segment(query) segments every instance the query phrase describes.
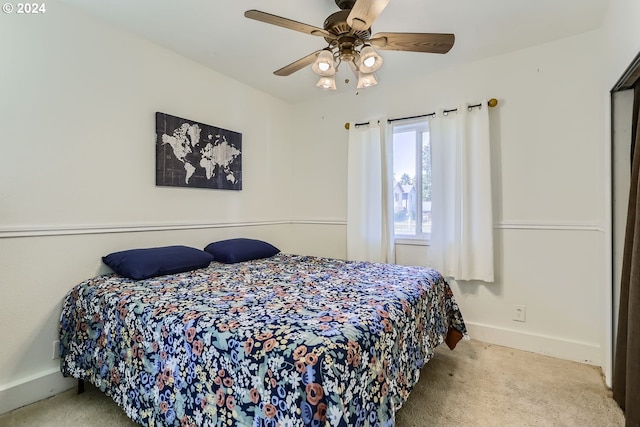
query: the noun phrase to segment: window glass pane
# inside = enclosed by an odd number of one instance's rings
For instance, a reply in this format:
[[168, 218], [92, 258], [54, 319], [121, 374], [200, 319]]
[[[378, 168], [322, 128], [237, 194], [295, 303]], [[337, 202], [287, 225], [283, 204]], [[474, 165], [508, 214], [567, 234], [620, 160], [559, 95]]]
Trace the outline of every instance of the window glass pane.
[[393, 138], [393, 176], [394, 186], [393, 190], [394, 194], [394, 218], [395, 234], [404, 235], [416, 235], [416, 190], [415, 186], [416, 164], [416, 131], [409, 131], [394, 133]]
[[431, 233], [431, 196], [432, 192], [431, 183], [431, 162], [430, 139], [430, 132], [422, 132], [422, 233]]

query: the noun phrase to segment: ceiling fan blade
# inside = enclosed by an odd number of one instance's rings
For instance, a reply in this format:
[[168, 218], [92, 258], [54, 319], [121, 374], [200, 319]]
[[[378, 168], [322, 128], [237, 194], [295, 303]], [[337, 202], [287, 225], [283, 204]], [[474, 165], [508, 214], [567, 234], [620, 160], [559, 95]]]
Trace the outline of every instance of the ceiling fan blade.
[[453, 47], [455, 40], [455, 34], [431, 33], [390, 33], [377, 33], [367, 42], [376, 47], [377, 49], [386, 50], [407, 51], [445, 54]]
[[388, 4], [390, 0], [357, 0], [347, 18], [347, 23], [354, 31], [361, 31], [369, 29], [375, 20]]
[[319, 54], [323, 50], [318, 50], [304, 57], [299, 59], [288, 65], [274, 72], [275, 75], [282, 76], [287, 76], [313, 63], [316, 59]]
[[270, 24], [316, 36], [327, 37], [333, 39], [337, 37], [323, 29], [303, 23], [257, 10], [247, 10], [244, 14], [245, 17]]

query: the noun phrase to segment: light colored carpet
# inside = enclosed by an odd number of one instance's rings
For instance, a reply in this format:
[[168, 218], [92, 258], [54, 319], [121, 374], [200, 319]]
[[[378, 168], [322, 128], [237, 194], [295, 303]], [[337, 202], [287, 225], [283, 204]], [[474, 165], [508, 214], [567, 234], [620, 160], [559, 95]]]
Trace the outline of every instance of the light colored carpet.
[[437, 349], [437, 354], [422, 370], [420, 380], [397, 415], [397, 426], [402, 427], [433, 426], [574, 426], [587, 427], [624, 426], [624, 416], [605, 385], [601, 369], [593, 366], [567, 361], [471, 340], [460, 342], [453, 352], [442, 346]]
[[[484, 343], [473, 341], [461, 341], [453, 352], [442, 346], [437, 349], [435, 357], [423, 368], [420, 380], [397, 416], [397, 427], [456, 426], [624, 426], [624, 417], [605, 385], [599, 368]], [[28, 427], [119, 427], [136, 426], [112, 400], [87, 384], [87, 391], [79, 396], [72, 390], [0, 416], [0, 426]]]

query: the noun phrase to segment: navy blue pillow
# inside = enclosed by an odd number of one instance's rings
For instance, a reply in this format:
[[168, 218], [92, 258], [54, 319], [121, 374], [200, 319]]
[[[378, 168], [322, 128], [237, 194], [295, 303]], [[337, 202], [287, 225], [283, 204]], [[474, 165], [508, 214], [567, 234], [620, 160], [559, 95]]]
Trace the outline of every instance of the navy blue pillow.
[[112, 253], [102, 258], [103, 262], [118, 274], [136, 280], [140, 280], [152, 277], [178, 273], [206, 267], [213, 259], [212, 255], [199, 249], [185, 246], [173, 246], [126, 250]]
[[215, 261], [223, 263], [234, 263], [270, 257], [280, 252], [280, 250], [269, 243], [259, 240], [243, 238], [236, 238], [211, 243], [205, 247], [205, 251], [213, 255]]

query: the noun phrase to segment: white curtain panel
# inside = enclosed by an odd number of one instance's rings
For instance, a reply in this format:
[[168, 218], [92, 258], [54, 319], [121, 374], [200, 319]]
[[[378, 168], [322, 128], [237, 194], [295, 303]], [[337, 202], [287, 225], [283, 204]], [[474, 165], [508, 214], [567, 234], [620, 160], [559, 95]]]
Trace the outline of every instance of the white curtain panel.
[[394, 244], [393, 239], [392, 206], [390, 202], [392, 153], [387, 132], [386, 120], [378, 120], [383, 126], [377, 125], [373, 120], [369, 126], [352, 127], [349, 131], [348, 164], [347, 239], [347, 260], [378, 262], [395, 262]]
[[494, 282], [493, 220], [490, 157], [490, 139], [488, 106], [485, 101], [481, 108], [474, 108], [469, 112], [467, 105], [459, 106], [457, 112], [451, 112], [446, 116], [439, 114], [430, 120], [432, 163], [432, 221], [431, 252], [432, 266], [446, 277], [464, 281], [477, 280], [488, 282]]

